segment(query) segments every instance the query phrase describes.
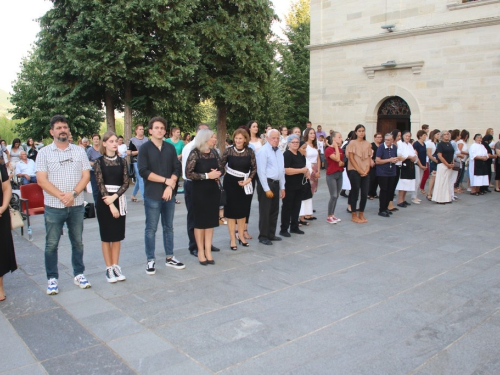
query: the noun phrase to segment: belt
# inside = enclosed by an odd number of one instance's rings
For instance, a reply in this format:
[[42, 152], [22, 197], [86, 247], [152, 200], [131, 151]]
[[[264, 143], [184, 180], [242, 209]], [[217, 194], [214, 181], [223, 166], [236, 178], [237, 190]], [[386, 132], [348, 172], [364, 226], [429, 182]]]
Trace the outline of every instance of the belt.
[[268, 178], [267, 181], [273, 183], [279, 183], [279, 180], [276, 180]]

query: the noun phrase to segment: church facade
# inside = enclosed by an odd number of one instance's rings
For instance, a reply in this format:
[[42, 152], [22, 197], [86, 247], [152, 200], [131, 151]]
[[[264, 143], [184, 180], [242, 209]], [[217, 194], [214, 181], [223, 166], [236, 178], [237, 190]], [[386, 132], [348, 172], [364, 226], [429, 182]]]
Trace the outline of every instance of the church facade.
[[325, 130], [340, 130], [344, 137], [359, 123], [366, 125], [368, 141], [376, 131], [384, 133], [396, 128], [411, 130], [414, 137], [423, 124], [429, 124], [431, 129], [468, 129], [472, 136], [476, 133], [484, 134], [487, 128], [494, 127], [496, 141], [500, 130], [500, 0], [355, 0], [349, 1], [311, 0], [311, 40], [309, 48], [311, 57], [310, 82], [310, 118], [314, 125], [321, 124]]

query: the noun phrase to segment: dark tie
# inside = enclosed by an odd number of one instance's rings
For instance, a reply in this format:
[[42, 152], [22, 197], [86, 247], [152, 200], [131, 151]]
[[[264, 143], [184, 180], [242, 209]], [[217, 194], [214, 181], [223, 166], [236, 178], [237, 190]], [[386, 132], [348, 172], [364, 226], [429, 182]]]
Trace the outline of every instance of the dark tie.
[[278, 149], [278, 147], [272, 147], [272, 149], [276, 152]]

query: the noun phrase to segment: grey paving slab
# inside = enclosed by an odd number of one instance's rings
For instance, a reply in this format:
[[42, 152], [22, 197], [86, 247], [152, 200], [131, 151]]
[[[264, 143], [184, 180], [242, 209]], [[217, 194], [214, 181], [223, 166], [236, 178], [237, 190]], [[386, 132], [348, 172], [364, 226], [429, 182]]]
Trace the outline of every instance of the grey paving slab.
[[77, 322], [72, 318], [62, 308], [57, 308], [12, 319], [11, 323], [21, 338], [39, 361], [67, 354], [74, 351], [95, 345], [99, 342], [90, 334]]
[[27, 366], [36, 363], [35, 359], [15, 330], [4, 316], [0, 314], [0, 330], [2, 339], [0, 341], [0, 351], [1, 355], [0, 366], [0, 373], [10, 370]]
[[99, 313], [80, 319], [80, 322], [91, 332], [101, 339], [102, 341], [107, 342], [117, 338], [130, 335], [144, 330], [143, 326], [133, 319], [119, 311], [111, 310]]
[[129, 367], [107, 347], [103, 345], [97, 345], [74, 352], [73, 352], [43, 361], [42, 364], [49, 374], [68, 374], [95, 375], [104, 374], [131, 375], [136, 373]]
[[46, 375], [47, 373], [41, 364], [37, 363], [35, 364], [29, 365], [22, 367], [18, 367], [10, 371], [4, 372], [2, 372], [2, 375]]

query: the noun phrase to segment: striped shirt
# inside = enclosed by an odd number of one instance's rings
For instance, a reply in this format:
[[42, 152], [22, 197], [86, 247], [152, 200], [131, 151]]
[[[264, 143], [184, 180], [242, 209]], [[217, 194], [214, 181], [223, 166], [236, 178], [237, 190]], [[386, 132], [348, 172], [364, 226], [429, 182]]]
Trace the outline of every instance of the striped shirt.
[[[61, 191], [66, 193], [73, 191], [82, 178], [82, 171], [92, 169], [85, 151], [81, 147], [71, 144], [64, 150], [59, 149], [54, 143], [42, 148], [39, 152], [37, 157], [36, 168], [36, 172], [47, 172], [48, 181]], [[57, 208], [65, 208], [64, 204], [58, 198], [51, 195], [44, 191], [44, 202], [46, 206]], [[73, 207], [83, 205], [84, 201], [84, 197], [81, 193], [74, 201]]]

